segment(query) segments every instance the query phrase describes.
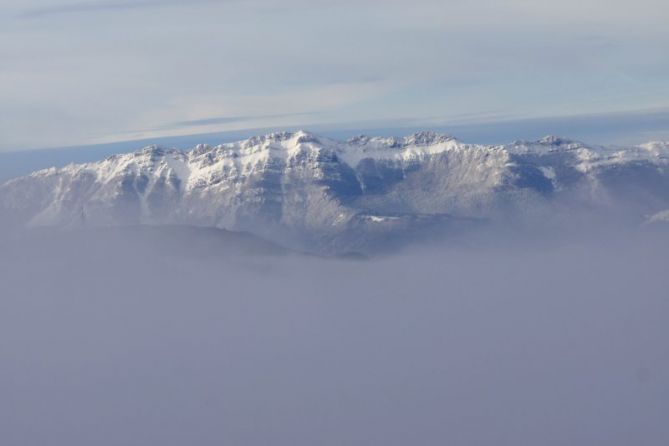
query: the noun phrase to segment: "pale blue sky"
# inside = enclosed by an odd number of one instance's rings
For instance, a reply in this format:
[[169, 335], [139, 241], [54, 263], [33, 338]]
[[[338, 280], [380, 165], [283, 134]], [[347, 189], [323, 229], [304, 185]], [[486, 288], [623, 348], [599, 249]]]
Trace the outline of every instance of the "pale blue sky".
[[0, 6], [0, 151], [97, 143], [256, 128], [295, 127], [315, 128], [359, 123], [360, 128], [394, 125], [443, 127], [528, 118], [669, 110], [669, 4], [664, 0], [564, 0], [560, 1], [492, 0], [355, 0], [250, 0], [88, 0], [3, 0]]

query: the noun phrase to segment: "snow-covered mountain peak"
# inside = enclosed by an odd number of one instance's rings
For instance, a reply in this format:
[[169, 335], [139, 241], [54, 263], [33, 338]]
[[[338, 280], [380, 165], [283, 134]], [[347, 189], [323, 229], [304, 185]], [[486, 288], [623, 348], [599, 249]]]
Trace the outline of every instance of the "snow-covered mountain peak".
[[457, 141], [455, 140], [457, 139], [450, 135], [429, 131], [424, 131], [422, 132], [418, 132], [404, 138], [404, 142], [405, 146], [409, 146], [413, 145], [420, 146], [432, 145], [441, 143]]
[[303, 130], [299, 130], [294, 132], [282, 131], [284, 132], [276, 132], [265, 135], [257, 136], [252, 137], [238, 143], [243, 147], [268, 146], [275, 144], [285, 148], [298, 144], [310, 142], [318, 142], [319, 138], [315, 135], [309, 132]]
[[453, 150], [483, 148], [481, 146], [462, 144], [452, 136], [433, 132], [420, 132], [403, 138], [391, 137], [371, 137], [363, 135], [350, 139], [346, 143], [338, 145], [338, 155], [352, 167], [356, 167], [362, 160], [368, 159], [378, 161], [401, 162], [415, 162], [437, 154]]
[[352, 138], [347, 141], [348, 144], [354, 146], [367, 146], [371, 145], [380, 146], [385, 146], [391, 148], [404, 148], [412, 146], [426, 146], [449, 142], [457, 142], [456, 138], [451, 135], [428, 131], [418, 132], [408, 136], [400, 138], [396, 137], [373, 137], [365, 135], [360, 135]]
[[566, 151], [582, 149], [591, 150], [595, 150], [595, 147], [589, 146], [581, 142], [553, 135], [549, 135], [535, 141], [519, 140], [505, 146], [504, 147], [514, 153], [536, 153], [541, 154], [546, 153]]
[[569, 139], [554, 135], [547, 135], [535, 142], [538, 144], [557, 146], [563, 146], [567, 145], [580, 144], [579, 142]]
[[551, 216], [552, 208], [574, 200], [580, 208], [606, 207], [618, 202], [638, 215], [652, 215], [669, 207], [669, 143], [653, 142], [635, 147], [612, 147], [592, 146], [559, 137], [547, 137], [537, 141], [520, 141], [505, 145], [465, 144], [448, 135], [425, 131], [405, 137], [380, 137], [360, 136], [345, 142], [322, 137], [303, 131], [276, 133], [213, 146], [201, 144], [186, 152], [153, 145], [131, 153], [115, 155], [98, 162], [42, 170], [0, 186], [0, 217], [9, 216], [28, 225], [190, 224], [248, 231], [273, 238], [278, 233], [293, 241], [305, 238], [326, 243], [340, 243], [334, 240], [365, 240], [371, 233], [383, 238], [385, 231], [404, 231], [429, 222], [442, 222], [444, 214], [457, 218], [490, 218], [541, 213]]
[[642, 149], [646, 151], [651, 155], [660, 158], [665, 159], [669, 159], [669, 141], [652, 141], [638, 146]]

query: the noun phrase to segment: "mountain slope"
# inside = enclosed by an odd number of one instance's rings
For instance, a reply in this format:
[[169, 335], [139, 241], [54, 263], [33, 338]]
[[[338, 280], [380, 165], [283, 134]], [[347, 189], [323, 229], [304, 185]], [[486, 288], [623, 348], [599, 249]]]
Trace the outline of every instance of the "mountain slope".
[[555, 137], [495, 146], [464, 144], [449, 136], [425, 132], [402, 138], [358, 137], [343, 143], [304, 132], [278, 133], [213, 147], [200, 145], [187, 152], [151, 146], [134, 153], [113, 156], [102, 161], [39, 171], [0, 186], [0, 208], [5, 221], [15, 225], [44, 226], [89, 226], [153, 224], [193, 225], [247, 231], [293, 246], [313, 251], [339, 252], [376, 244], [402, 234], [471, 225], [473, 218], [506, 222], [568, 222], [596, 214], [635, 224], [669, 206], [669, 144], [651, 143], [637, 147], [613, 148], [594, 146]]

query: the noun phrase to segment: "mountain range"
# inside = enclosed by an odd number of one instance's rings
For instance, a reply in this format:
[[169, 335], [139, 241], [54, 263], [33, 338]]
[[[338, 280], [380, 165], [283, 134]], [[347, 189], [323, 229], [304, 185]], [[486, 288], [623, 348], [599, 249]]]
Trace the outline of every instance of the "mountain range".
[[317, 253], [338, 253], [371, 250], [438, 233], [452, 233], [495, 223], [518, 228], [578, 228], [597, 222], [636, 226], [669, 220], [669, 143], [657, 142], [625, 147], [597, 146], [552, 136], [536, 141], [521, 141], [499, 145], [467, 144], [447, 135], [423, 131], [400, 139], [360, 136], [343, 142], [300, 131], [271, 134], [215, 146], [199, 145], [186, 152], [152, 145], [134, 153], [115, 155], [102, 161], [41, 170], [0, 185], [0, 220], [10, 227], [53, 226], [57, 227], [163, 225], [197, 226], [247, 232], [292, 248]]

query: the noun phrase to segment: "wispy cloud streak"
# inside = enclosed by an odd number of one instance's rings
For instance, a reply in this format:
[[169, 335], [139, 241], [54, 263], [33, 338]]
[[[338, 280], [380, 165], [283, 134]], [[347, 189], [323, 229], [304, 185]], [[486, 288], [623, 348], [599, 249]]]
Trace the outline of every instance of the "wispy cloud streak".
[[225, 116], [191, 120], [177, 121], [158, 128], [156, 129], [166, 129], [190, 127], [196, 127], [223, 124], [256, 120], [263, 119], [272, 119], [288, 117], [312, 115], [314, 112], [301, 112], [299, 113], [273, 114], [261, 115], [233, 116]]
[[46, 7], [29, 9], [19, 14], [19, 17], [25, 19], [32, 19], [56, 15], [61, 15], [77, 13], [92, 13], [117, 10], [144, 9], [171, 6], [188, 6], [197, 3], [221, 3], [225, 0], [192, 0], [188, 1], [180, 0], [137, 0], [135, 1], [88, 1], [64, 4]]

